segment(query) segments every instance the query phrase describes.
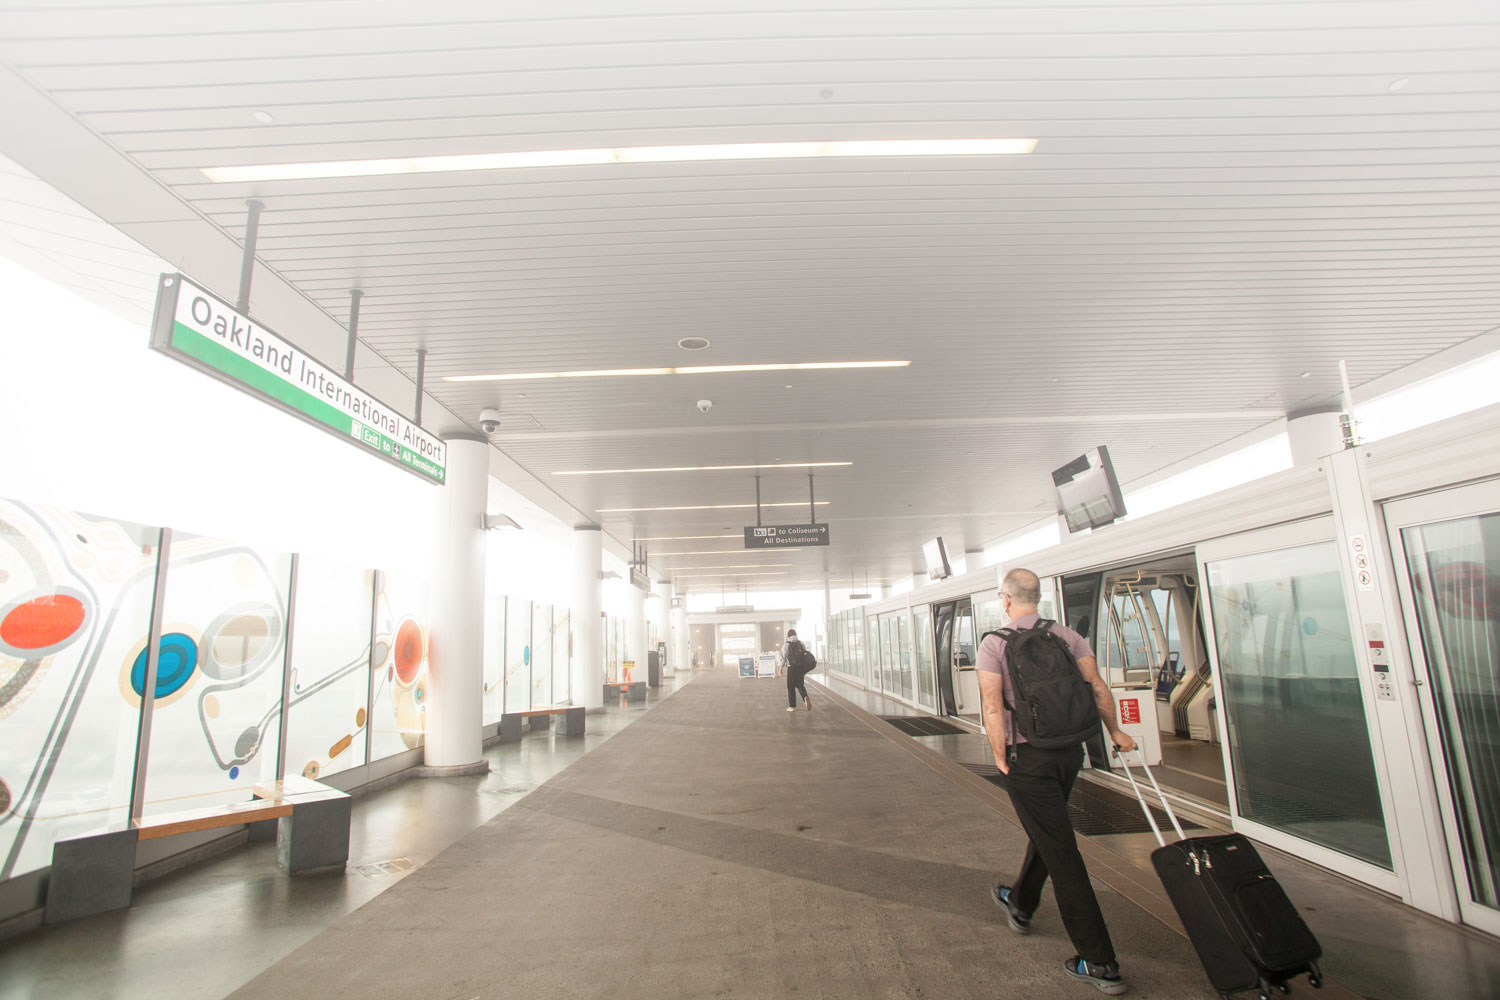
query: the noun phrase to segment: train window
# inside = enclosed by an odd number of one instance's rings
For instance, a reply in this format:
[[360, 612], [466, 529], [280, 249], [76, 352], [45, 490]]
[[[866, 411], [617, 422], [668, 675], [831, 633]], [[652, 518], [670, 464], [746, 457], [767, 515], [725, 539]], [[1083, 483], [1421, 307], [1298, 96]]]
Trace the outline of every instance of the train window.
[[994, 595], [976, 595], [972, 603], [977, 632], [979, 635], [1002, 628], [1004, 624], [1003, 618], [1002, 603], [997, 592], [990, 592]]
[[1101, 582], [1101, 574], [1090, 575], [1063, 579], [1062, 588], [1063, 620], [1066, 625], [1097, 646], [1093, 628]]

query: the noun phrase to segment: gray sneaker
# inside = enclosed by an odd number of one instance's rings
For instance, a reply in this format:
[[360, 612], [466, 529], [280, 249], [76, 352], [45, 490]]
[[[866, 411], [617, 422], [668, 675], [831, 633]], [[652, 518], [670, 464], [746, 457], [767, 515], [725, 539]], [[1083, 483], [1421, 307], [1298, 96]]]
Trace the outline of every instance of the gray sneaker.
[[1101, 992], [1111, 995], [1119, 995], [1126, 992], [1127, 986], [1119, 973], [1119, 968], [1116, 962], [1096, 964], [1086, 962], [1076, 955], [1064, 962], [1064, 970], [1071, 978], [1094, 985]]
[[1013, 905], [1012, 900], [1015, 891], [1010, 887], [997, 883], [992, 885], [991, 896], [994, 903], [1006, 912], [1008, 924], [1015, 933], [1025, 935], [1030, 933], [1030, 915], [1025, 914]]

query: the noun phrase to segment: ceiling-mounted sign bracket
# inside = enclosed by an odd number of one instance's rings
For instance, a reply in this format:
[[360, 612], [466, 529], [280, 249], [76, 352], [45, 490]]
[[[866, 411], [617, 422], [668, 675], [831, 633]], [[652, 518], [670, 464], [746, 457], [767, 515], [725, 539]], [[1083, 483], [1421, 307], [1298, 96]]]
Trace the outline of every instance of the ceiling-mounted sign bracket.
[[[428, 481], [441, 484], [445, 481], [446, 443], [366, 392], [362, 391], [296, 347], [181, 274], [161, 275], [149, 346], [336, 435]], [[243, 284], [242, 297], [248, 292], [248, 284]]]
[[760, 482], [761, 478], [759, 474], [755, 475], [756, 495], [756, 523], [759, 527], [762, 523], [761, 496], [761, 486]]
[[808, 476], [809, 482], [809, 513], [810, 517], [809, 522], [810, 525], [817, 525], [816, 516], [814, 494], [814, 476], [810, 472]]

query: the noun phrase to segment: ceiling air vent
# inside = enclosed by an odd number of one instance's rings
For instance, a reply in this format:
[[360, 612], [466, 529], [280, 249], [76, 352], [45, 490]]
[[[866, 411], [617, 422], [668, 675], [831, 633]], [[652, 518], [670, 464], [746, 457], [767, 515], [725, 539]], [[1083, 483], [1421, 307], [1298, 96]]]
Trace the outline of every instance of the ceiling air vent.
[[708, 339], [700, 337], [686, 337], [681, 339], [677, 342], [679, 347], [685, 350], [701, 350], [709, 346], [710, 342]]

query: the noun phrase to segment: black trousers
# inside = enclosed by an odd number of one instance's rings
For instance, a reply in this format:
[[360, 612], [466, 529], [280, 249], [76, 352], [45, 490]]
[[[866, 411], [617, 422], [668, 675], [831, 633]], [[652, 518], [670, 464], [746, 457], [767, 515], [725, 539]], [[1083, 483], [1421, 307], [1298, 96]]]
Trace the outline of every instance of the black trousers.
[[804, 681], [807, 672], [799, 668], [788, 666], [786, 670], [786, 676], [789, 707], [795, 708], [797, 704], [797, 694], [800, 693], [805, 701], [808, 697]]
[[1014, 748], [1016, 755], [1005, 783], [1012, 803], [1030, 842], [1014, 888], [1015, 907], [1027, 915], [1036, 911], [1046, 879], [1051, 876], [1061, 919], [1079, 955], [1088, 962], [1102, 964], [1116, 960], [1112, 942], [1080, 852], [1067, 808], [1067, 801], [1082, 764], [1082, 746], [1045, 750], [1023, 742]]

